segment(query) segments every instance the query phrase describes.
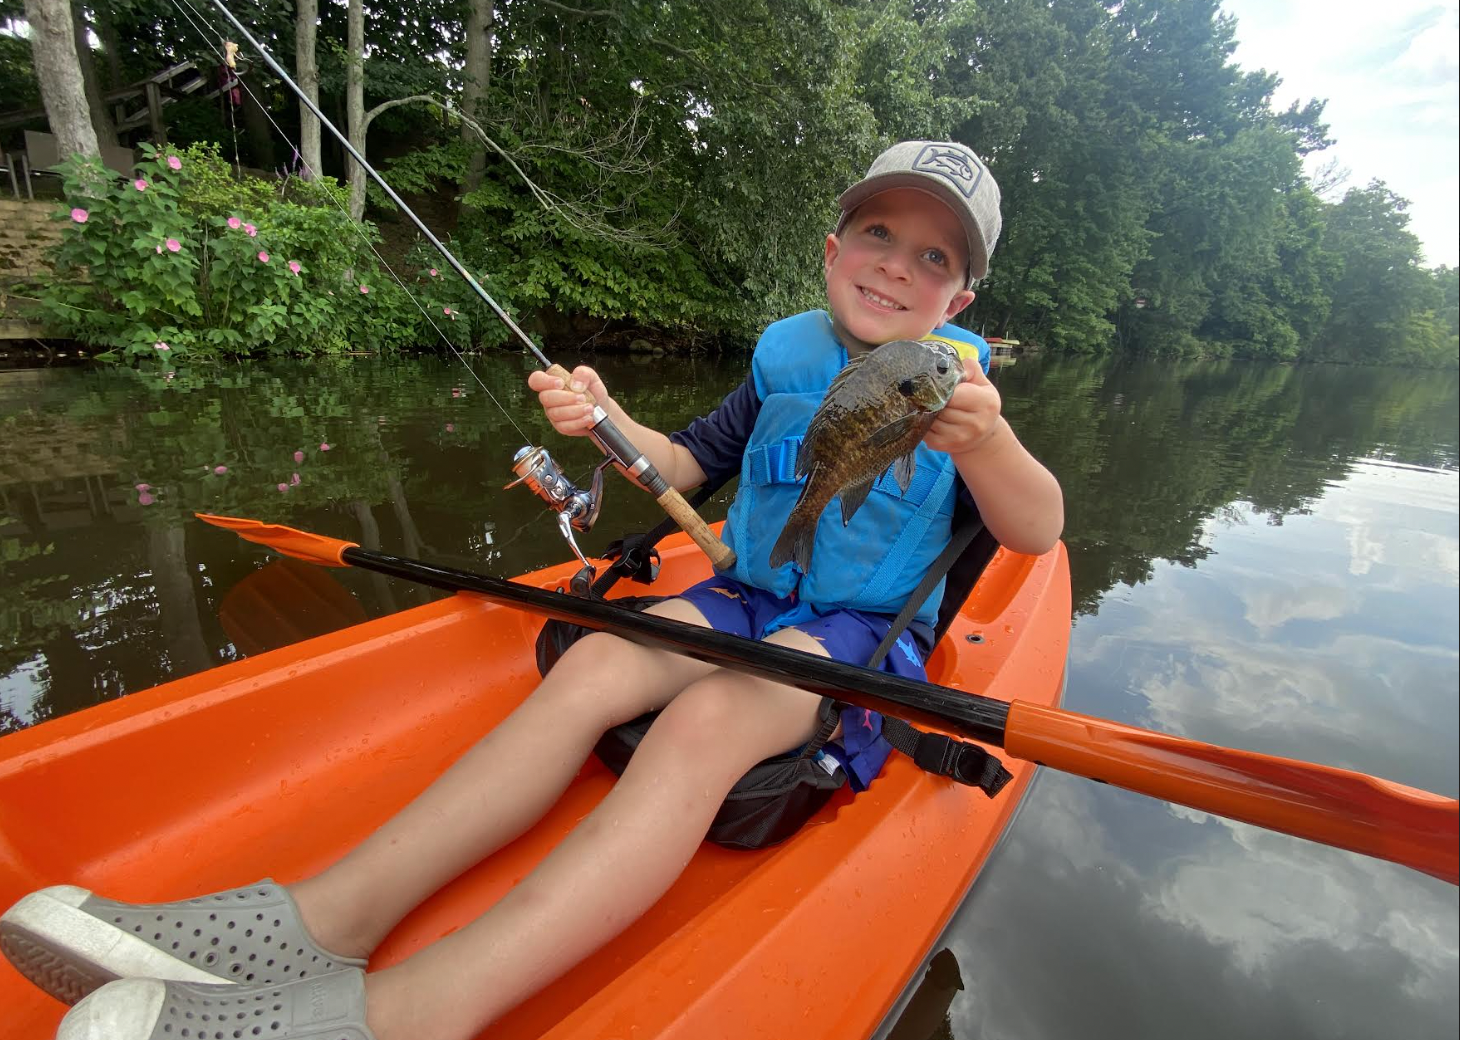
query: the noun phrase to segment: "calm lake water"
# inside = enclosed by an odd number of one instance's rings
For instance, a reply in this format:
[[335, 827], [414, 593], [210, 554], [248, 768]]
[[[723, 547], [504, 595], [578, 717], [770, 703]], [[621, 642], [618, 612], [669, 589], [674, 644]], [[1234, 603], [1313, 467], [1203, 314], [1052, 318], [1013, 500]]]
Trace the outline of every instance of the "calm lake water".
[[[1075, 607], [1067, 707], [1207, 741], [1351, 768], [1456, 796], [1460, 538], [1456, 375], [1364, 369], [1027, 358], [995, 372], [1011, 422], [1064, 484]], [[498, 354], [471, 359], [482, 386], [457, 361], [361, 359], [157, 373], [83, 369], [0, 371], [0, 734], [278, 644], [422, 602], [436, 593], [357, 571], [266, 570], [266, 552], [190, 519], [195, 509], [279, 520], [395, 552], [509, 576], [567, 556], [550, 518], [526, 491], [502, 492], [516, 448], [545, 440], [575, 478], [586, 478], [597, 452], [551, 434], [525, 391], [526, 360]], [[1455, 1037], [1457, 1030], [1457, 889], [1416, 873], [1044, 770], [958, 917], [896, 1039]], [[671, 430], [711, 406], [744, 376], [745, 358], [602, 357], [593, 361], [639, 420]], [[652, 501], [613, 476], [600, 526], [581, 540], [588, 553], [657, 519]], [[260, 617], [274, 583], [323, 577], [287, 616]]]

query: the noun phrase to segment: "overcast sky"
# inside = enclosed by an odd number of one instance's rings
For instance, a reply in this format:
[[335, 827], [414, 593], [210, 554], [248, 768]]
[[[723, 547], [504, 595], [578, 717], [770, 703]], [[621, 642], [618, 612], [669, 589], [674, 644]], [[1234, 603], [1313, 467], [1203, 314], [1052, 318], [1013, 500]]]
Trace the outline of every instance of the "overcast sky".
[[1236, 62], [1247, 69], [1263, 68], [1282, 76], [1273, 107], [1284, 108], [1294, 99], [1327, 98], [1325, 114], [1335, 146], [1308, 158], [1310, 173], [1334, 156], [1352, 173], [1344, 187], [1364, 185], [1376, 177], [1412, 203], [1410, 228], [1424, 244], [1428, 264], [1456, 266], [1460, 251], [1460, 28], [1460, 0], [1223, 0], [1223, 9], [1238, 18]]

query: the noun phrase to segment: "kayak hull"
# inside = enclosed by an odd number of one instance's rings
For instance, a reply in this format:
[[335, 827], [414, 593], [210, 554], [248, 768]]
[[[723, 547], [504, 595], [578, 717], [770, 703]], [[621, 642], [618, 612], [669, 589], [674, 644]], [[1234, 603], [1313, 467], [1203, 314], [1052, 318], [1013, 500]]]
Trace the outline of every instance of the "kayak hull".
[[[179, 899], [271, 876], [285, 884], [323, 869], [400, 808], [529, 694], [537, 680], [532, 646], [542, 619], [464, 593], [180, 679], [0, 738], [0, 907], [45, 884], [77, 884], [114, 898], [136, 901]], [[923, 773], [896, 754], [868, 792], [840, 791], [794, 838], [772, 849], [744, 853], [706, 843], [667, 895], [624, 934], [491, 1027], [489, 1036], [499, 1039], [869, 1037], [907, 986], [1006, 826], [1036, 767], [1005, 759], [1015, 778], [997, 798]], [[1070, 624], [1069, 564], [1060, 545], [1040, 558], [999, 551], [928, 665], [933, 682], [1001, 698], [1056, 705], [1061, 695]], [[402, 922], [371, 959], [373, 968], [391, 964], [485, 912], [603, 798], [615, 777], [592, 758], [541, 824], [437, 893]], [[64, 1011], [0, 960], [0, 1003], [14, 1038], [49, 1038]], [[708, 562], [686, 537], [667, 538], [656, 592], [672, 592], [708, 575]], [[575, 568], [564, 564], [519, 579], [548, 589], [566, 585]]]

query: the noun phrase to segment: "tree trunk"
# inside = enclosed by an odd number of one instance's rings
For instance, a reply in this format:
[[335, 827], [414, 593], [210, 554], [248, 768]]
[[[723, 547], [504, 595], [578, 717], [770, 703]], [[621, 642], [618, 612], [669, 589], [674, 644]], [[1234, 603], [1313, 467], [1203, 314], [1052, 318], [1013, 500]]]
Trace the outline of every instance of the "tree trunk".
[[73, 8], [73, 34], [91, 120], [99, 145], [117, 146], [118, 140], [116, 128], [103, 97], [88, 37], [89, 26], [83, 9], [78, 2]]
[[[363, 63], [364, 33], [363, 0], [350, 0], [347, 27], [347, 134], [351, 144], [361, 156], [365, 156], [366, 123], [364, 117]], [[362, 167], [347, 155], [346, 164], [348, 172], [349, 198], [349, 211], [351, 218], [358, 221], [363, 218], [365, 203], [366, 175]]]
[[[319, 73], [316, 58], [316, 43], [318, 16], [318, 0], [297, 0], [296, 27], [296, 80], [303, 94], [317, 107], [319, 100]], [[301, 100], [300, 107], [301, 130], [300, 135], [301, 161], [303, 165], [301, 175], [307, 179], [314, 179], [322, 173], [321, 146], [321, 126], [319, 121]]]
[[107, 3], [100, 3], [96, 9], [96, 30], [101, 41], [103, 53], [107, 61], [108, 75], [108, 90], [113, 90], [122, 86], [122, 70], [120, 56], [120, 42], [111, 5]]
[[72, 18], [68, 0], [25, 0], [26, 15], [31, 31], [31, 41], [36, 73], [51, 130], [58, 140], [59, 153], [65, 158], [74, 155], [99, 156], [98, 140], [91, 118], [78, 57]]
[[243, 89], [240, 112], [249, 145], [249, 151], [256, 167], [273, 172], [276, 168], [276, 158], [273, 126], [255, 94], [265, 89], [260, 80], [254, 77], [251, 81], [251, 89]]
[[[467, 47], [462, 104], [463, 116], [477, 122], [483, 118], [485, 107], [484, 99], [489, 85], [492, 59], [491, 34], [494, 17], [494, 0], [471, 0], [466, 27]], [[464, 185], [465, 193], [469, 194], [480, 186], [484, 175], [486, 160], [485, 144], [471, 127], [464, 124], [462, 128], [463, 138], [471, 147], [467, 177]]]

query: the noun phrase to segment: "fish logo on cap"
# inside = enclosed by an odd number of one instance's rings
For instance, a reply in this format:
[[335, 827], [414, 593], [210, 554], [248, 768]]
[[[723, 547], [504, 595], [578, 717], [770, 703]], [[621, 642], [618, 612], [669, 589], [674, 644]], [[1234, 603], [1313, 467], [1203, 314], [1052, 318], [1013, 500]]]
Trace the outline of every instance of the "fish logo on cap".
[[930, 143], [922, 149], [912, 166], [912, 171], [937, 175], [949, 180], [965, 198], [972, 198], [983, 175], [983, 168], [973, 155], [966, 151]]

